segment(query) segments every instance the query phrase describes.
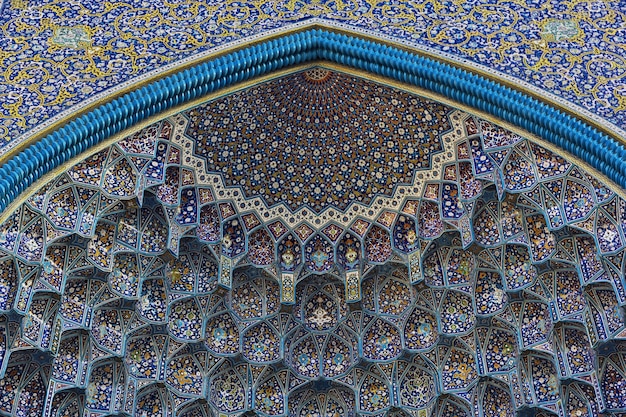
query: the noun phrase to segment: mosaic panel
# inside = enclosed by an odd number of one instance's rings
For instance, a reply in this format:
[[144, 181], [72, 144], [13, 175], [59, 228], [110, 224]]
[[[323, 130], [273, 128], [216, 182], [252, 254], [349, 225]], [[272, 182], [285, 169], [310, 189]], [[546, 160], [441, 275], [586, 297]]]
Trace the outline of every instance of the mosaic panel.
[[[305, 206], [318, 213], [330, 207], [343, 211], [356, 202], [369, 206], [377, 194], [391, 196], [397, 184], [411, 184], [415, 170], [430, 169], [430, 156], [442, 151], [440, 135], [450, 129], [446, 108], [401, 92], [325, 69], [321, 68], [285, 77], [188, 111], [190, 122], [185, 133], [195, 140], [194, 154], [206, 160], [207, 172], [219, 172], [226, 186], [240, 186], [247, 197], [262, 196], [269, 208], [281, 202], [293, 211]], [[388, 132], [394, 132], [394, 140], [387, 140]], [[398, 117], [397, 112], [407, 113], [404, 117]], [[289, 195], [282, 191], [289, 186]], [[254, 106], [264, 110], [251, 111]], [[327, 105], [332, 98], [333, 106]]]
[[[624, 5], [617, 1], [546, 3], [511, 2], [504, 4], [474, 0], [460, 4], [435, 1], [426, 3], [379, 3], [362, 0], [340, 1], [280, 1], [265, 3], [244, 2], [166, 3], [149, 12], [140, 0], [128, 0], [114, 7], [87, 1], [48, 1], [40, 4], [25, 0], [6, 0], [2, 7], [2, 68], [6, 69], [2, 76], [0, 89], [5, 105], [2, 110], [0, 134], [5, 144], [16, 145], [22, 135], [43, 122], [98, 96], [110, 94], [118, 85], [145, 77], [152, 71], [163, 71], [170, 65], [210, 53], [216, 48], [242, 43], [278, 30], [309, 23], [324, 23], [391, 39], [421, 49], [503, 73], [537, 91], [548, 92], [567, 105], [572, 103], [621, 128], [625, 127], [623, 82], [626, 71], [623, 23], [626, 19]], [[498, 129], [488, 130], [490, 141], [498, 141], [503, 135]]]

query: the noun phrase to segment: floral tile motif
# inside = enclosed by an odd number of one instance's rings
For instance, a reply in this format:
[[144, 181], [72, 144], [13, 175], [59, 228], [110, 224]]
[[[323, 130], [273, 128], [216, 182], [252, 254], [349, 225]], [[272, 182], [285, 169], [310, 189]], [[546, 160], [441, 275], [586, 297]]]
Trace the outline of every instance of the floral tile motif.
[[[377, 194], [391, 195], [398, 184], [410, 184], [415, 171], [430, 168], [430, 158], [442, 151], [441, 136], [451, 128], [445, 107], [395, 90], [321, 68], [285, 77], [195, 108], [186, 113], [190, 121], [185, 133], [194, 140], [194, 155], [205, 159], [208, 172], [220, 173], [226, 186], [238, 185], [248, 197], [261, 195], [270, 208], [281, 202], [293, 211], [306, 205], [318, 213], [330, 207], [344, 212], [354, 201], [368, 206]], [[386, 131], [396, 133], [393, 141], [386, 140]], [[333, 107], [327, 106], [330, 96], [334, 101]], [[287, 195], [283, 191], [286, 186], [291, 190]], [[375, 165], [376, 171], [369, 171]]]
[[626, 125], [623, 82], [626, 75], [625, 46], [623, 24], [626, 19], [624, 5], [618, 1], [583, 3], [576, 2], [555, 4], [499, 3], [474, 0], [461, 4], [440, 2], [417, 4], [395, 1], [383, 4], [364, 0], [334, 1], [214, 2], [205, 4], [171, 3], [149, 12], [140, 0], [127, 0], [114, 7], [88, 0], [33, 2], [22, 0], [7, 0], [2, 8], [1, 21], [3, 42], [1, 66], [7, 70], [0, 81], [0, 91], [4, 105], [1, 110], [0, 137], [4, 138], [4, 145], [15, 146], [20, 137], [43, 122], [77, 106], [94, 96], [110, 94], [120, 83], [135, 80], [153, 70], [207, 53], [215, 48], [243, 42], [247, 39], [311, 20], [337, 25], [391, 39], [505, 74], [537, 91], [551, 94], [566, 103], [572, 103], [623, 129]]

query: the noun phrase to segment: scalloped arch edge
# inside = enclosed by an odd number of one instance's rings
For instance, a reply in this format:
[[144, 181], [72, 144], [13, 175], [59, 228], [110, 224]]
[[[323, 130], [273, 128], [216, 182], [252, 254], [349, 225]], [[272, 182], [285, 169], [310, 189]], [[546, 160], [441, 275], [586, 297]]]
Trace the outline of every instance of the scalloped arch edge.
[[428, 90], [464, 105], [492, 115], [529, 132], [561, 148], [590, 165], [621, 187], [626, 189], [626, 150], [619, 142], [580, 120], [521, 92], [460, 68], [405, 50], [358, 37], [314, 28], [261, 42], [212, 59], [175, 73], [117, 98], [81, 116], [29, 146], [0, 167], [0, 213], [4, 211], [20, 194], [44, 175], [113, 135], [161, 112], [229, 86], [296, 65], [322, 61], [333, 62]]

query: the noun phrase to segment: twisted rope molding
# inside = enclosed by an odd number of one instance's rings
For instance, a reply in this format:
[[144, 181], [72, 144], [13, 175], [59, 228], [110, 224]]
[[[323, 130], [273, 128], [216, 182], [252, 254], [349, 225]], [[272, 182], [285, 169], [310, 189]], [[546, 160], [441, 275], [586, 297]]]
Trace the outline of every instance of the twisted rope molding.
[[291, 66], [323, 60], [347, 66], [428, 90], [465, 105], [490, 114], [527, 131], [561, 148], [592, 166], [622, 188], [626, 188], [626, 148], [617, 141], [583, 122], [527, 95], [481, 76], [414, 53], [353, 36], [320, 29], [310, 29], [305, 31], [287, 35], [238, 50], [171, 75], [122, 96], [76, 119], [23, 150], [0, 168], [0, 212], [4, 211], [23, 191], [46, 174], [95, 145], [133, 125], [166, 110], [229, 86]]

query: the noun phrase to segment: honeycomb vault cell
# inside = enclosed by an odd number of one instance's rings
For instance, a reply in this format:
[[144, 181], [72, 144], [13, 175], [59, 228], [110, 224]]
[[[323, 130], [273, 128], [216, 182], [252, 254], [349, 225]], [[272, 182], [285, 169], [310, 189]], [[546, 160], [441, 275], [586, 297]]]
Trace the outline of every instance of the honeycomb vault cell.
[[31, 195], [0, 227], [0, 413], [9, 416], [200, 416], [256, 414], [268, 416], [345, 415], [407, 415], [449, 417], [621, 415], [626, 408], [626, 345], [624, 275], [626, 201], [575, 163], [499, 126], [415, 95], [320, 67], [276, 79], [217, 99], [154, 124], [82, 160]]

